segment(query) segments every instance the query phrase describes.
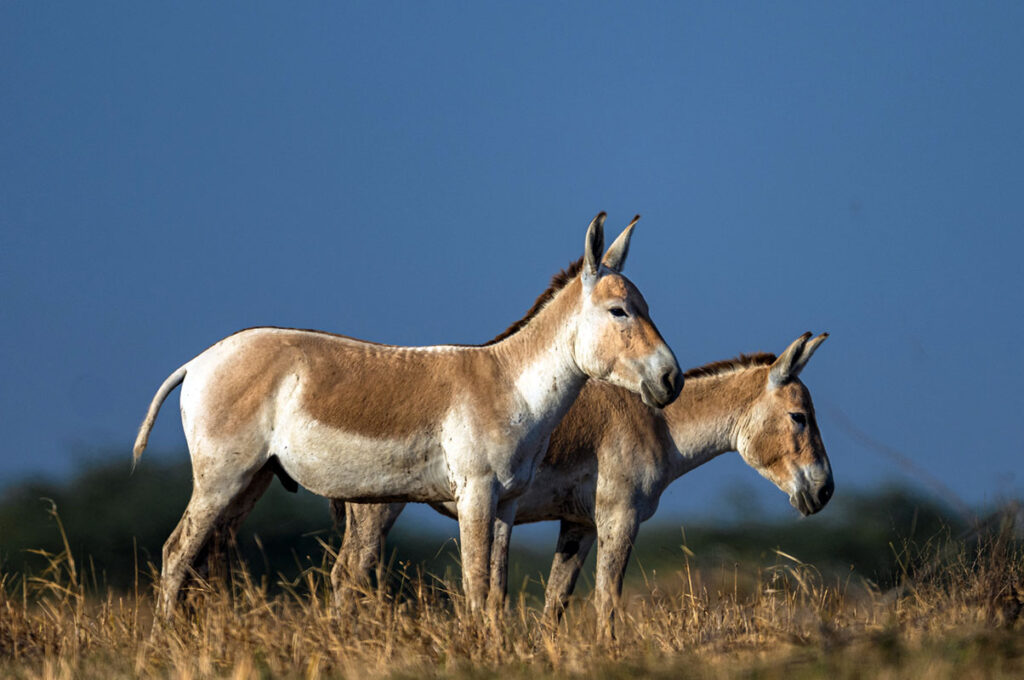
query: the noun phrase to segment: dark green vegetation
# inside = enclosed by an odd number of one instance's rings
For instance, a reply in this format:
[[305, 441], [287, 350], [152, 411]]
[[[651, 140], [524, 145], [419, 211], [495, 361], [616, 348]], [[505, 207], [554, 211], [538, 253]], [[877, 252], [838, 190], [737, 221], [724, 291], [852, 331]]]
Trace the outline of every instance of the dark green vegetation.
[[[670, 524], [676, 517], [656, 519], [643, 525], [630, 568], [631, 581], [638, 584], [648, 574], [677, 571], [688, 557], [693, 565], [732, 573], [738, 564], [748, 570], [778, 563], [778, 550], [840, 577], [864, 578], [886, 589], [925, 556], [934, 556], [933, 545], [961, 534], [966, 526], [944, 506], [904, 488], [889, 488], [872, 494], [842, 492], [823, 513], [806, 522], [793, 517], [763, 522], [730, 522], [724, 525]], [[61, 537], [50, 509], [55, 504], [73, 552], [90, 584], [125, 589], [134, 583], [137, 565], [143, 576], [159, 566], [161, 547], [187, 504], [191, 482], [187, 456], [181, 455], [173, 463], [149, 456], [133, 474], [125, 460], [91, 465], [65, 482], [32, 481], [6, 489], [0, 497], [0, 571], [11, 573], [36, 570], [47, 563], [40, 550], [55, 554], [62, 550]], [[341, 538], [332, 525], [326, 500], [305, 492], [287, 493], [276, 481], [242, 528], [237, 550], [251, 572], [274, 585], [279, 575], [291, 580], [306, 567], [323, 564], [323, 543], [337, 547]], [[455, 572], [456, 547], [449, 534], [400, 522], [390, 538], [391, 565], [438, 575]], [[529, 596], [539, 596], [554, 545], [544, 544], [516, 550], [510, 582], [514, 589], [526, 583]], [[580, 588], [587, 590], [592, 580], [584, 574]]]

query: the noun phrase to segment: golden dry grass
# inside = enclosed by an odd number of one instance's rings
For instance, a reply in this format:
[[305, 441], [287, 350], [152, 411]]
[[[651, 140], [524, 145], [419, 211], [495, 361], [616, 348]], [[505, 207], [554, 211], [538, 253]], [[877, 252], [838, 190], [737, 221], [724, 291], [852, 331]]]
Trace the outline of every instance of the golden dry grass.
[[17, 678], [220, 677], [341, 678], [500, 677], [723, 677], [795, 678], [812, 677], [1020, 677], [1024, 672], [1024, 641], [1018, 630], [1024, 562], [1019, 547], [1004, 531], [975, 545], [957, 544], [917, 582], [909, 580], [901, 593], [881, 593], [853, 576], [838, 580], [781, 553], [776, 566], [766, 569], [696, 570], [687, 563], [675, 574], [652, 576], [624, 597], [615, 640], [602, 640], [588, 600], [575, 603], [559, 625], [544, 624], [537, 608], [520, 597], [502, 620], [492, 626], [465, 615], [462, 599], [449, 584], [429, 576], [405, 577], [398, 596], [352, 587], [349, 610], [334, 614], [329, 606], [327, 572], [321, 567], [307, 569], [300, 578], [271, 591], [267, 583], [254, 583], [243, 568], [236, 567], [225, 583], [195, 585], [173, 621], [152, 631], [153, 592], [145, 584], [126, 594], [90, 587], [68, 551], [49, 556], [49, 567], [37, 575], [0, 575], [0, 676]]

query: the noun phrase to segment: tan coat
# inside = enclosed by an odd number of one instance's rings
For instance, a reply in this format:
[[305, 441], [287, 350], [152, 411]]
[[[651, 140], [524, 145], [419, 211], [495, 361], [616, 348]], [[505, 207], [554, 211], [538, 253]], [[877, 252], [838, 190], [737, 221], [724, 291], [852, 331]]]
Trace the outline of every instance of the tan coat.
[[176, 370], [158, 390], [138, 436], [134, 455], [140, 456], [162, 400], [180, 383], [182, 420], [195, 474], [192, 497], [182, 519], [164, 546], [161, 610], [169, 616], [186, 572], [216, 527], [235, 525], [245, 516], [275, 475], [332, 499], [349, 500], [454, 502], [460, 515], [465, 588], [472, 609], [479, 609], [487, 597], [494, 524], [511, 527], [517, 497], [526, 489], [553, 430], [590, 376], [602, 378], [638, 393], [650, 404], [663, 406], [675, 399], [682, 384], [676, 359], [651, 322], [641, 293], [618, 271], [627, 253], [632, 223], [615, 242], [601, 262], [603, 213], [588, 228], [584, 258], [573, 275], [561, 275], [510, 334], [487, 346], [394, 347], [321, 332], [278, 328], [251, 328], [224, 339]]
[[[515, 523], [561, 520], [561, 532], [547, 587], [545, 610], [551, 615], [561, 610], [571, 593], [585, 557], [596, 537], [598, 544], [597, 588], [598, 608], [609, 618], [621, 590], [622, 580], [639, 523], [651, 518], [666, 487], [680, 476], [726, 451], [737, 450], [746, 462], [790, 496], [791, 503], [805, 515], [819, 511], [834, 491], [831, 470], [817, 424], [809, 391], [797, 376], [827, 334], [813, 339], [805, 333], [780, 356], [760, 354], [712, 364], [686, 372], [686, 385], [678, 399], [663, 410], [649, 407], [620, 387], [594, 381], [589, 382], [552, 436], [549, 447], [528, 490], [519, 498]], [[346, 533], [338, 563], [358, 577], [372, 571], [383, 548], [383, 540], [403, 505], [334, 505], [335, 513], [345, 512]], [[492, 590], [504, 589], [503, 571], [492, 572]], [[433, 506], [446, 515], [457, 517], [457, 507], [447, 504]]]

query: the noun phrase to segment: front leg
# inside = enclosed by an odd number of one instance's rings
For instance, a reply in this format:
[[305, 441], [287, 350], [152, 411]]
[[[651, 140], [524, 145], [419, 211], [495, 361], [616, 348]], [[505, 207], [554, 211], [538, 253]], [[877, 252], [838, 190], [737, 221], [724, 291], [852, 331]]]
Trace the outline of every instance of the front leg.
[[562, 520], [556, 549], [545, 592], [544, 618], [553, 623], [559, 619], [567, 606], [569, 598], [573, 591], [582, 567], [597, 535], [594, 527]]
[[621, 596], [624, 577], [630, 554], [637, 534], [639, 523], [636, 510], [632, 506], [597, 514], [598, 559], [596, 581], [596, 601], [599, 622], [606, 636], [614, 637], [614, 618]]
[[489, 571], [498, 497], [497, 483], [491, 476], [466, 480], [458, 491], [456, 502], [458, 512], [460, 536], [460, 547], [463, 577], [463, 586], [470, 612], [483, 613], [487, 601]]
[[496, 614], [504, 610], [507, 601], [508, 563], [510, 540], [518, 502], [517, 498], [499, 503], [497, 507], [491, 552], [491, 573], [490, 588], [488, 598], [488, 608]]

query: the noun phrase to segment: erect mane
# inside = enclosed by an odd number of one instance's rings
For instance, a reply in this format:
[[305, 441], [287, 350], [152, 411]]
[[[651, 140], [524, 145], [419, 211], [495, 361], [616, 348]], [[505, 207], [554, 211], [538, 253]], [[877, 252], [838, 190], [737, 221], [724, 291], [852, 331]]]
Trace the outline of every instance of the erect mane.
[[734, 370], [750, 367], [771, 365], [777, 358], [775, 354], [762, 352], [750, 354], [741, 354], [736, 358], [712, 362], [703, 366], [687, 370], [684, 374], [685, 379], [715, 376]]
[[549, 287], [539, 295], [532, 306], [522, 318], [511, 325], [504, 331], [489, 341], [482, 346], [492, 345], [501, 341], [516, 333], [529, 323], [551, 299], [577, 276], [582, 268], [583, 256], [573, 262], [565, 269], [557, 273], [552, 277]]

